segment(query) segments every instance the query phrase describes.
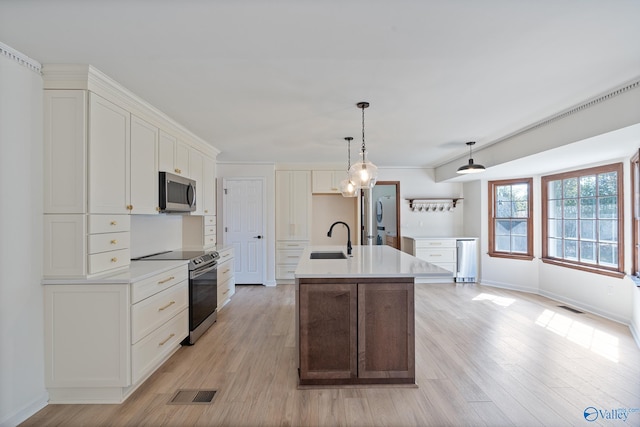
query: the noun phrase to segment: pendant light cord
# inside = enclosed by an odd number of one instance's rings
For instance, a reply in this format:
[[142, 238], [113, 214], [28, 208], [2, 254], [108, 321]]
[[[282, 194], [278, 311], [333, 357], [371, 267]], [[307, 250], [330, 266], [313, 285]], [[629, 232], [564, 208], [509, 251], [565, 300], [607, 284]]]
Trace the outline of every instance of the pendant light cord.
[[362, 108], [362, 155], [362, 164], [366, 163], [366, 157], [365, 159], [366, 154], [365, 135], [365, 115], [364, 111], [366, 107], [364, 105], [360, 108]]

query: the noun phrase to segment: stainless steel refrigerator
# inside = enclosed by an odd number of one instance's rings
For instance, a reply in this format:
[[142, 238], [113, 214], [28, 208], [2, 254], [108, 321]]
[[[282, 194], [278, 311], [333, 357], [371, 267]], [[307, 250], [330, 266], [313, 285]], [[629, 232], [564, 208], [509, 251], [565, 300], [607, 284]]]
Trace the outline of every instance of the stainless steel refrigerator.
[[457, 239], [456, 244], [456, 257], [457, 255], [455, 282], [475, 282], [477, 277], [477, 239]]

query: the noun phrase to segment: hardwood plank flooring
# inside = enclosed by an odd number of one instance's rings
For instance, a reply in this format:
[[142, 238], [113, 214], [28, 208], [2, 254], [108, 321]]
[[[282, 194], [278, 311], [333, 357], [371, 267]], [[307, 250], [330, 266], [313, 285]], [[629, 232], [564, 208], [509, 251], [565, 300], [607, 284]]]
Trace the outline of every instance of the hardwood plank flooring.
[[[236, 294], [218, 315], [218, 321], [194, 346], [181, 348], [122, 405], [49, 405], [21, 425], [29, 426], [419, 426], [640, 425], [640, 351], [626, 326], [587, 313], [577, 314], [558, 307], [559, 303], [540, 296], [468, 284], [416, 285], [415, 323], [417, 388], [402, 387], [298, 388], [295, 360], [294, 286], [238, 286]], [[202, 389], [218, 390], [211, 405], [167, 405], [177, 389]], [[629, 414], [627, 422], [598, 418], [594, 423], [584, 420], [584, 409], [591, 406], [603, 410], [623, 408], [638, 410]]]

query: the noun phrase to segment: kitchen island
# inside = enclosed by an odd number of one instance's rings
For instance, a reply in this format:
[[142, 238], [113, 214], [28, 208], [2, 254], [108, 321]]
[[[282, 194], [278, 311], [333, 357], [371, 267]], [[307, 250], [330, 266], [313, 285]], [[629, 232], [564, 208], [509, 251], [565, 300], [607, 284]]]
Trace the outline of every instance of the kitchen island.
[[[415, 384], [414, 285], [416, 277], [447, 278], [451, 274], [446, 270], [385, 245], [377, 246], [355, 246], [349, 257], [344, 246], [311, 246], [305, 250], [295, 271], [296, 289], [296, 327], [299, 385]], [[336, 259], [341, 254], [346, 258]]]

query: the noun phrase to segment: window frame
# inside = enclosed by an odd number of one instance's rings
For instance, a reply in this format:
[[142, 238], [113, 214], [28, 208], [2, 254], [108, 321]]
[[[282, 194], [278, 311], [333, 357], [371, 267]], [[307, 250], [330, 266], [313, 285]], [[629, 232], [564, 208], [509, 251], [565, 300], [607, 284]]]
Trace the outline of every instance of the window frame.
[[632, 274], [636, 279], [640, 279], [640, 148], [630, 160], [631, 170], [631, 199], [632, 241], [633, 257], [632, 260]]
[[[488, 182], [488, 187], [489, 201], [488, 206], [489, 210], [488, 215], [489, 223], [488, 232], [489, 230], [488, 243], [488, 256], [495, 257], [524, 260], [531, 260], [534, 258], [533, 251], [534, 230], [533, 223], [533, 178], [520, 178], [516, 179], [511, 179], [491, 181]], [[495, 235], [495, 213], [496, 191], [497, 186], [513, 185], [515, 184], [527, 184], [528, 188], [528, 201], [527, 234], [527, 253], [521, 253], [498, 251], [494, 248], [496, 240]]]
[[[624, 277], [624, 192], [623, 181], [624, 175], [623, 162], [610, 164], [560, 173], [541, 177], [542, 231], [542, 262], [594, 273], [615, 277]], [[609, 267], [604, 265], [588, 263], [570, 259], [553, 257], [549, 256], [548, 215], [548, 182], [573, 178], [581, 179], [580, 177], [595, 175], [611, 172], [617, 172], [617, 219], [617, 267]], [[578, 228], [576, 242], [580, 241]], [[580, 222], [579, 214], [576, 219]], [[601, 242], [598, 238], [594, 242]], [[566, 240], [563, 235], [562, 241]], [[578, 195], [577, 200], [581, 200]]]

